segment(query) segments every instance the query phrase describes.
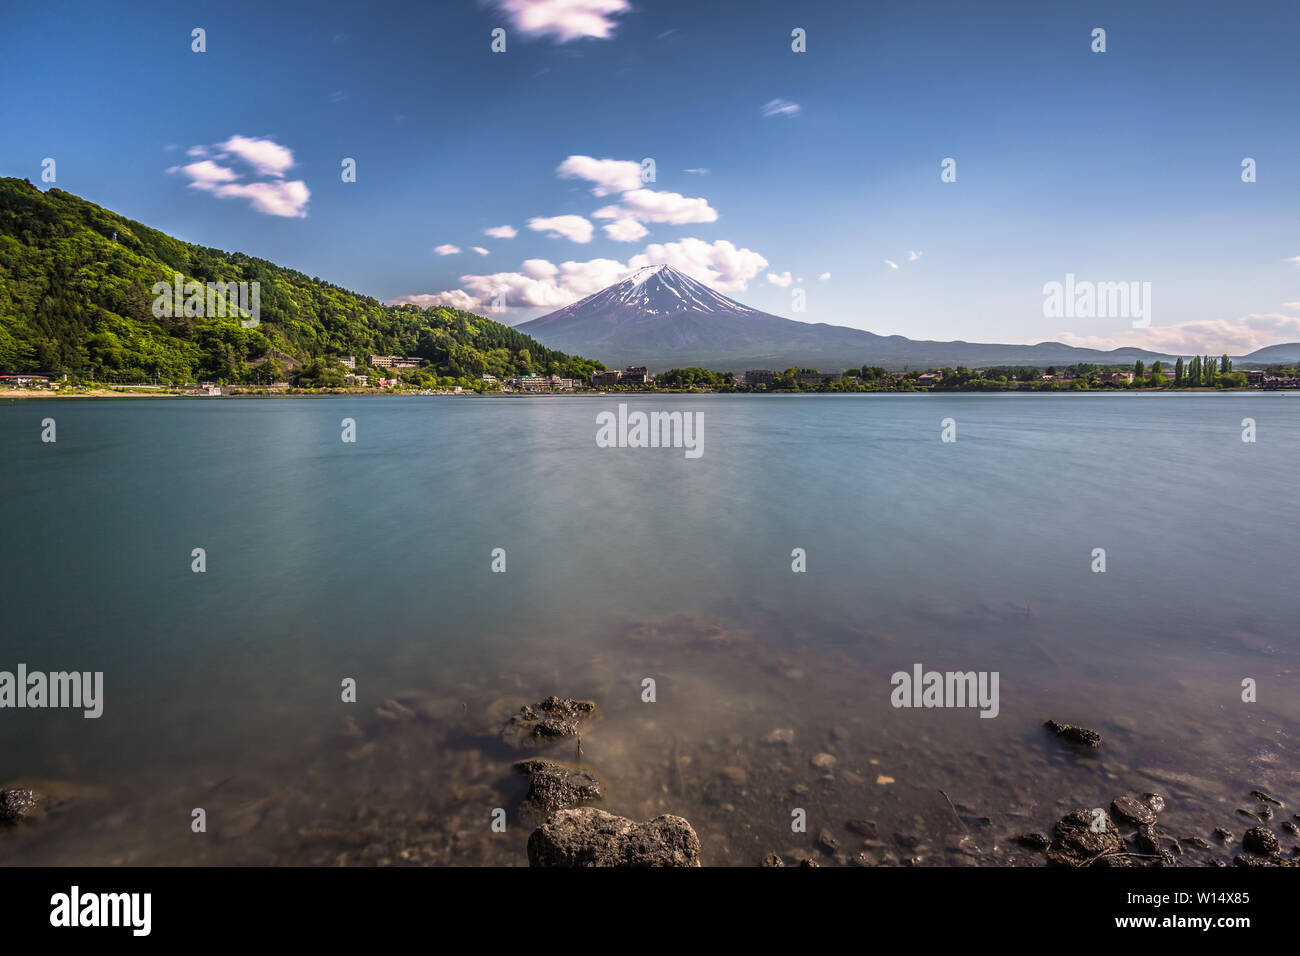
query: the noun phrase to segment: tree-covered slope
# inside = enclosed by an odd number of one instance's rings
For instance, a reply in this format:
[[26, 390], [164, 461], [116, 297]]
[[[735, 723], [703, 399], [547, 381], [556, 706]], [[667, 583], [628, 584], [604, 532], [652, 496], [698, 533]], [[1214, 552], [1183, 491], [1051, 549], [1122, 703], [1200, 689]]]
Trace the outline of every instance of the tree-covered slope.
[[[307, 366], [318, 371], [341, 355], [393, 354], [419, 356], [428, 362], [418, 377], [473, 378], [486, 372], [501, 377], [531, 373], [586, 377], [601, 364], [553, 351], [505, 325], [459, 310], [391, 306], [261, 259], [185, 243], [56, 188], [42, 192], [26, 180], [0, 177], [0, 372], [67, 372], [109, 380], [269, 382]], [[237, 317], [154, 317], [152, 287], [159, 282], [173, 283], [175, 274], [200, 282], [260, 282], [260, 324], [244, 329]]]

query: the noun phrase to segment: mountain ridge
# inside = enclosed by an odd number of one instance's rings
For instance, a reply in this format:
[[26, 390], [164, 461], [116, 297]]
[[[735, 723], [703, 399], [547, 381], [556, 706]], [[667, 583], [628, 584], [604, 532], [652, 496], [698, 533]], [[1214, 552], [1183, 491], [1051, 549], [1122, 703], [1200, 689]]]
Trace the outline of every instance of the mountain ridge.
[[[610, 365], [644, 365], [655, 371], [672, 367], [695, 366], [738, 372], [754, 368], [809, 367], [831, 372], [865, 364], [894, 369], [904, 368], [1068, 365], [1072, 364], [1125, 365], [1136, 361], [1175, 361], [1180, 355], [1128, 347], [1108, 351], [1075, 347], [1052, 341], [1026, 345], [913, 339], [825, 323], [805, 323], [752, 309], [665, 264], [643, 267], [624, 279], [553, 312], [514, 326], [550, 347], [596, 356]], [[1259, 351], [1281, 356], [1300, 355], [1300, 343], [1275, 345]], [[1247, 363], [1256, 361], [1251, 354], [1238, 359]]]
[[[42, 191], [25, 179], [0, 177], [0, 372], [63, 372], [113, 381], [155, 381], [180, 384], [202, 379], [244, 384], [266, 383], [311, 369], [311, 384], [342, 384], [341, 355], [409, 355], [425, 359], [426, 367], [403, 375], [428, 385], [432, 378], [472, 384], [484, 373], [503, 378], [531, 372], [586, 379], [601, 364], [554, 351], [501, 323], [456, 309], [390, 305], [260, 258], [184, 242], [58, 188]], [[259, 325], [243, 328], [238, 317], [154, 316], [154, 283], [172, 284], [175, 274], [200, 283], [245, 281], [260, 283]]]

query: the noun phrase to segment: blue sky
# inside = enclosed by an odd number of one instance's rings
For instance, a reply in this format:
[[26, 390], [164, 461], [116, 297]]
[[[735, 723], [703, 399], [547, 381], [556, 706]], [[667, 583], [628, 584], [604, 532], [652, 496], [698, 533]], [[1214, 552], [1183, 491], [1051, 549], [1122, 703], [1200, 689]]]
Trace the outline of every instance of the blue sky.
[[[559, 307], [647, 262], [668, 261], [745, 303], [777, 314], [929, 339], [1144, 346], [1169, 351], [1243, 351], [1300, 337], [1300, 4], [1278, 3], [907, 3], [543, 0], [269, 4], [223, 3], [41, 3], [2, 13], [0, 173], [40, 181], [42, 159], [56, 159], [57, 186], [194, 243], [252, 253], [382, 299], [453, 303], [481, 311], [501, 293], [512, 325]], [[1070, 273], [1080, 280], [1151, 282], [1151, 327], [1134, 329], [1130, 318], [1045, 318], [1043, 286]], [[645, 157], [655, 160], [654, 182], [629, 179]], [[807, 53], [791, 52], [793, 28], [807, 30]], [[1257, 182], [1241, 182], [1242, 158], [1257, 161]], [[940, 182], [943, 158], [956, 159], [956, 182]], [[1106, 29], [1106, 53], [1091, 52], [1093, 28]], [[491, 52], [492, 29], [506, 29], [506, 52]], [[206, 30], [206, 53], [191, 52], [193, 28]], [[341, 181], [343, 158], [356, 159], [356, 182]], [[794, 312], [792, 291], [802, 288], [807, 312]], [[484, 234], [509, 224], [513, 239]]]

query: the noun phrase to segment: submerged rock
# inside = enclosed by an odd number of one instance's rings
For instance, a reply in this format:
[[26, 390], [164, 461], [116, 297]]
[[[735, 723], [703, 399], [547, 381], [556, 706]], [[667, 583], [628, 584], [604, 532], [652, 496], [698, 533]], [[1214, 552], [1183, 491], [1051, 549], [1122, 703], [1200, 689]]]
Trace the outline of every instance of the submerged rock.
[[1076, 745], [1092, 748], [1098, 747], [1102, 739], [1100, 733], [1090, 729], [1070, 725], [1052, 720], [1047, 720], [1044, 725], [1061, 739]]
[[1086, 809], [1078, 809], [1068, 814], [1056, 823], [1054, 830], [1054, 839], [1048, 849], [1048, 861], [1056, 865], [1077, 866], [1087, 865], [1104, 854], [1118, 852], [1123, 848], [1123, 841], [1118, 831], [1108, 816]]
[[1122, 821], [1139, 826], [1155, 824], [1156, 814], [1148, 805], [1128, 796], [1120, 796], [1113, 800], [1111, 806], [1111, 814]]
[[1040, 832], [1033, 832], [1021, 834], [1013, 838], [1015, 842], [1027, 848], [1037, 851], [1044, 851], [1050, 846], [1051, 842], [1050, 838], [1046, 835]]
[[15, 824], [33, 819], [41, 813], [45, 800], [42, 794], [30, 789], [16, 788], [0, 791], [0, 824]]
[[530, 865], [537, 867], [700, 867], [700, 841], [688, 821], [678, 816], [664, 814], [641, 824], [592, 807], [558, 811], [530, 835], [527, 848]]
[[541, 744], [581, 733], [595, 713], [596, 705], [590, 701], [581, 701], [552, 695], [537, 704], [524, 706], [510, 719], [502, 733], [502, 740], [516, 747]]
[[845, 825], [847, 829], [856, 834], [869, 838], [876, 838], [878, 830], [876, 821], [860, 818], [855, 818], [847, 821]]
[[584, 803], [603, 799], [603, 790], [601, 782], [595, 773], [584, 768], [569, 766], [546, 760], [534, 759], [519, 762], [513, 766], [516, 771], [529, 777], [530, 785], [525, 800], [525, 806], [534, 816], [542, 819], [559, 810], [575, 808]]
[[1276, 807], [1281, 808], [1285, 806], [1282, 801], [1261, 790], [1252, 790], [1250, 793], [1251, 796], [1264, 803], [1271, 804]]

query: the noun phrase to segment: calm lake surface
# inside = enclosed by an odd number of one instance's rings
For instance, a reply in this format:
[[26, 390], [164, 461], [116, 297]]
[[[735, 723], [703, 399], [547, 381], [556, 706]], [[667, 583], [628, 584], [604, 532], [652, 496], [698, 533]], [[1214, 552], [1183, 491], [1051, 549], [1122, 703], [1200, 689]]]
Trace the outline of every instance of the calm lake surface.
[[[103, 671], [104, 716], [93, 721], [72, 710], [0, 710], [0, 785], [29, 780], [54, 799], [47, 820], [0, 833], [0, 863], [526, 864], [522, 780], [498, 732], [513, 711], [552, 694], [596, 700], [601, 717], [583, 738], [581, 760], [605, 781], [605, 809], [638, 819], [678, 812], [700, 833], [705, 865], [754, 865], [768, 852], [842, 862], [980, 865], [1041, 862], [1009, 838], [1124, 794], [1162, 793], [1165, 825], [1177, 837], [1243, 830], [1255, 787], [1281, 797], [1288, 820], [1300, 798], [1300, 537], [1300, 394], [705, 396], [23, 401], [0, 405], [0, 506], [4, 531], [0, 669]], [[891, 707], [891, 674], [917, 664], [939, 671], [998, 671], [999, 712]], [[596, 414], [623, 401], [633, 410], [703, 412], [704, 451], [596, 447]], [[1105, 739], [1095, 755], [1071, 752], [1040, 726], [1049, 718], [1095, 728]], [[375, 713], [390, 698], [417, 713], [409, 720]], [[879, 823], [875, 840], [844, 828], [859, 817]], [[44, 417], [57, 420], [57, 443], [40, 441]], [[344, 678], [357, 680], [358, 702], [339, 700]], [[207, 833], [190, 832], [193, 809], [207, 811]], [[206, 549], [206, 573], [191, 572], [192, 549]], [[807, 573], [791, 572], [794, 548], [806, 549]], [[942, 419], [956, 420], [957, 441], [940, 441]], [[1258, 441], [1242, 442], [1242, 419], [1257, 421]], [[509, 816], [505, 834], [488, 826], [498, 806]], [[341, 441], [343, 418], [356, 420], [356, 443]], [[807, 833], [791, 832], [793, 810], [807, 812]], [[494, 548], [505, 549], [506, 573], [491, 572]], [[1106, 573], [1092, 572], [1094, 548], [1106, 549]], [[1245, 678], [1257, 681], [1257, 702], [1241, 701]], [[656, 680], [656, 701], [642, 702], [643, 679]], [[817, 848], [824, 828], [840, 846]]]

